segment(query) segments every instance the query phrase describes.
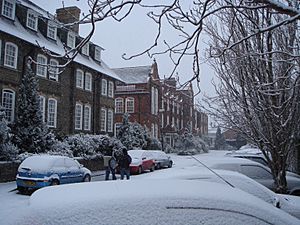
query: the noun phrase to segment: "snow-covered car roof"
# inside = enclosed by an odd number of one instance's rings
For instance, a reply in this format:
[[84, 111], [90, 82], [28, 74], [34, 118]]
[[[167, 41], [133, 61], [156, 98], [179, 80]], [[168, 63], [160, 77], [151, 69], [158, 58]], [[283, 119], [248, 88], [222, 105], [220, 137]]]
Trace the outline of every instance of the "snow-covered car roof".
[[31, 156], [27, 158], [20, 164], [19, 168], [28, 168], [32, 171], [38, 172], [39, 171], [44, 171], [51, 168], [55, 160], [62, 158], [66, 158], [65, 156], [53, 155], [34, 155], [36, 156]]
[[131, 157], [137, 157], [137, 158], [141, 157], [144, 152], [146, 152], [146, 150], [141, 150], [137, 149], [135, 150], [129, 150], [128, 153]]
[[[75, 184], [44, 188], [35, 192], [30, 199], [30, 207], [19, 217], [15, 219], [14, 224], [20, 224], [24, 225], [29, 224], [62, 224], [66, 225], [87, 224], [120, 224], [124, 225], [128, 224], [132, 225], [149, 224], [187, 224], [191, 225], [196, 224], [231, 224], [235, 225], [246, 224], [298, 224], [298, 220], [253, 196], [242, 191], [222, 184], [193, 180], [164, 180], [160, 179], [156, 181], [150, 179], [148, 180], [140, 180], [99, 182]], [[152, 184], [159, 181], [159, 185]]]

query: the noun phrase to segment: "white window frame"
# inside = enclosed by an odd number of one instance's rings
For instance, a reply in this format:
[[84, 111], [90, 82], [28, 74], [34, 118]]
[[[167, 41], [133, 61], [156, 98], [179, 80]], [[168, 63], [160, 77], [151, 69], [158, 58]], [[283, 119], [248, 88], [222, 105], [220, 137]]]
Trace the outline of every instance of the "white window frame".
[[106, 79], [102, 79], [101, 82], [101, 94], [105, 96], [107, 96], [107, 80]]
[[49, 72], [49, 79], [53, 80], [58, 81], [59, 67], [58, 68], [59, 64], [59, 62], [58, 61], [54, 59], [50, 59], [49, 65], [50, 63]]
[[[57, 100], [53, 98], [49, 98], [48, 101], [48, 108], [47, 119], [47, 123], [48, 127], [56, 128], [57, 122]], [[54, 110], [51, 109], [51, 105], [50, 105], [53, 100], [54, 104]], [[51, 121], [50, 119], [51, 117]]]
[[32, 10], [28, 9], [27, 13], [27, 17], [26, 26], [31, 29], [35, 31], [37, 31], [38, 23], [38, 18], [37, 13]]
[[82, 89], [83, 89], [84, 81], [84, 72], [82, 70], [78, 69], [76, 71], [76, 87]]
[[81, 49], [82, 54], [84, 55], [89, 56], [89, 43], [86, 43]]
[[108, 109], [107, 114], [107, 131], [109, 132], [113, 132], [113, 126], [114, 114], [112, 109]]
[[124, 99], [122, 98], [116, 98], [115, 101], [115, 113], [124, 113]]
[[47, 31], [47, 37], [48, 37], [54, 40], [57, 40], [57, 27], [55, 23], [50, 21], [48, 22]]
[[135, 107], [134, 108], [135, 100], [133, 97], [128, 97], [127, 99], [126, 97], [125, 112], [130, 113], [134, 113]]
[[108, 84], [108, 97], [109, 97], [113, 98], [114, 96], [114, 83], [111, 81], [109, 81]]
[[82, 130], [82, 121], [83, 117], [82, 119], [83, 111], [83, 105], [79, 103], [76, 103], [75, 108], [75, 121], [74, 119], [75, 130]]
[[100, 62], [101, 60], [101, 48], [97, 46], [95, 48], [95, 52], [94, 56], [95, 60]]
[[74, 32], [70, 31], [69, 31], [67, 35], [67, 46], [71, 48], [72, 49], [74, 49], [76, 45], [76, 37]]
[[83, 117], [84, 125], [84, 130], [90, 131], [91, 129], [91, 106], [89, 105], [85, 105], [84, 108], [84, 119]]
[[[9, 0], [11, 1], [5, 0], [3, 0], [2, 3], [2, 15], [8, 18], [13, 20], [15, 19], [15, 15], [16, 1], [14, 0]], [[5, 3], [12, 4], [12, 8], [11, 9], [9, 8], [9, 11], [8, 11], [4, 9], [8, 9], [8, 8], [5, 8]], [[11, 15], [5, 14], [7, 12], [11, 12]]]
[[40, 104], [39, 104], [41, 113], [42, 115], [42, 119], [44, 123], [45, 121], [45, 97], [41, 95], [40, 94], [39, 99]]
[[162, 112], [161, 117], [161, 126], [163, 129], [164, 125], [164, 114]]
[[47, 78], [47, 57], [41, 54], [38, 54], [37, 57], [36, 74], [36, 75]]
[[90, 91], [92, 91], [92, 74], [88, 72], [85, 73], [85, 77], [84, 84], [85, 90]]
[[122, 126], [122, 123], [115, 123], [114, 128], [114, 136], [116, 137], [117, 136], [118, 128]]
[[[4, 62], [4, 66], [16, 69], [17, 67], [18, 50], [18, 46], [13, 43], [9, 42], [6, 42], [5, 45], [5, 49]], [[8, 54], [8, 50], [9, 50], [8, 47], [12, 47], [14, 50], [14, 52], [9, 52], [10, 53], [14, 53], [12, 54]]]
[[101, 108], [100, 113], [101, 111], [100, 116], [100, 130], [102, 131], [106, 131], [107, 119], [107, 112], [106, 108]]
[[[6, 113], [5, 117], [8, 123], [12, 123], [14, 120], [15, 114], [14, 116], [15, 110], [15, 91], [14, 91], [10, 89], [3, 89], [2, 92], [2, 104], [1, 104], [4, 109], [4, 110]], [[9, 96], [9, 102], [7, 101], [8, 99], [6, 99], [8, 96], [6, 95], [10, 95]], [[9, 115], [7, 115], [7, 112], [9, 112]]]

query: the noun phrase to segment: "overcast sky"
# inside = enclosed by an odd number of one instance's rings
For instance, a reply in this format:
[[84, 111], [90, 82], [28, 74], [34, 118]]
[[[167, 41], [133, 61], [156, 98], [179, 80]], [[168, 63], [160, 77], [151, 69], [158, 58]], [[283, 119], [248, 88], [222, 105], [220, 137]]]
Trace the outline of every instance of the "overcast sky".
[[[136, 8], [129, 17], [120, 23], [110, 20], [105, 21], [97, 24], [95, 33], [91, 41], [99, 45], [105, 49], [102, 55], [103, 60], [112, 68], [147, 65], [151, 65], [154, 60], [146, 56], [142, 56], [129, 61], [122, 59], [122, 54], [126, 53], [128, 55], [136, 54], [144, 50], [152, 44], [157, 31], [157, 26], [146, 16], [146, 11]], [[203, 94], [205, 93], [210, 95], [214, 94], [214, 89], [211, 83], [214, 72], [208, 67], [210, 66], [204, 64], [201, 68], [201, 81], [200, 86]], [[163, 55], [155, 57], [158, 64], [159, 72], [161, 78], [169, 76], [173, 68], [168, 55]], [[30, 0], [42, 8], [48, 11], [52, 14], [55, 14], [56, 9], [62, 7], [62, 0]], [[178, 74], [181, 81], [185, 81], [192, 77], [192, 69], [191, 58], [185, 59], [178, 70]], [[83, 0], [63, 0], [65, 6], [78, 6], [84, 14], [88, 10], [87, 1]], [[164, 30], [164, 37], [169, 40], [176, 41], [179, 37], [168, 30]], [[83, 36], [87, 33], [88, 27], [80, 27], [80, 35]], [[200, 99], [202, 95], [198, 95], [196, 99]]]

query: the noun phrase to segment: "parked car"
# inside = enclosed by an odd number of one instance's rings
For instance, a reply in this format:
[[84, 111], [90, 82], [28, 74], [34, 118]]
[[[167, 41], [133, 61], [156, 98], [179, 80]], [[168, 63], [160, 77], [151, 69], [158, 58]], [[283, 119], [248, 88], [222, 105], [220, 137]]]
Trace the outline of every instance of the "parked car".
[[155, 169], [159, 169], [164, 168], [166, 167], [171, 168], [173, 164], [171, 157], [164, 152], [160, 150], [148, 150], [152, 153], [154, 161], [155, 161]]
[[228, 156], [238, 158], [244, 158], [260, 163], [265, 166], [268, 166], [268, 163], [265, 157], [262, 153], [246, 153], [230, 152], [232, 153], [227, 153], [226, 156]]
[[[12, 217], [13, 225], [20, 225], [45, 224], [49, 225], [64, 224], [70, 224], [74, 225], [81, 224], [113, 225], [122, 224], [138, 225], [143, 224], [154, 224], [199, 225], [199, 224], [208, 225], [231, 224], [229, 225], [251, 224], [268, 225], [266, 224], [280, 225], [285, 224], [294, 225], [299, 224], [299, 220], [254, 196], [225, 184], [214, 183], [197, 180], [168, 180], [162, 179], [156, 180], [152, 179], [146, 180], [133, 179], [129, 182], [98, 182], [75, 184], [44, 188], [37, 191], [30, 197], [30, 204], [26, 211], [20, 215]], [[111, 212], [116, 212], [112, 217]], [[160, 185], [153, 185], [158, 182]]]
[[[277, 194], [267, 188], [254, 180], [240, 173], [234, 171], [224, 170], [213, 170], [213, 172], [202, 168], [197, 170], [196, 168], [187, 169], [173, 173], [166, 178], [169, 179], [174, 179], [195, 180], [199, 180], [226, 184], [226, 183], [232, 186], [257, 197], [266, 202], [300, 219], [300, 198], [296, 196], [286, 195]], [[147, 177], [147, 179], [155, 179], [164, 177], [160, 174], [154, 174], [150, 177]]]
[[155, 162], [153, 158], [154, 158], [151, 152], [146, 150], [129, 150], [128, 153], [131, 156], [132, 160], [131, 164], [130, 165], [130, 172], [133, 174], [140, 174], [145, 171], [147, 170], [154, 171], [155, 167]]
[[[271, 172], [269, 168], [261, 164], [247, 159], [237, 158], [233, 158], [229, 157], [225, 158], [214, 159], [208, 162], [206, 165], [213, 169], [219, 169], [235, 171], [239, 172], [255, 180], [270, 189], [275, 191], [275, 184]], [[287, 172], [286, 176], [287, 182], [287, 190], [289, 194], [300, 196], [300, 177], [296, 174], [290, 175]]]
[[42, 155], [37, 155], [26, 158], [19, 166], [16, 178], [17, 189], [21, 192], [31, 189], [36, 189], [41, 188], [47, 186], [63, 184], [69, 183], [84, 182], [89, 182], [91, 179], [91, 171], [81, 165], [77, 160], [64, 156]]

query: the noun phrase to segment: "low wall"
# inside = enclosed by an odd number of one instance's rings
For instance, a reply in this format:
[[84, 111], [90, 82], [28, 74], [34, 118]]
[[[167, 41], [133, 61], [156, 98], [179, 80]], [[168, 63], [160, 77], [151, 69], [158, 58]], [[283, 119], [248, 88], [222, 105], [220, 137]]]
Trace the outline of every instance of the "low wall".
[[[19, 162], [0, 162], [0, 182], [5, 182], [14, 181], [17, 173], [17, 170], [21, 162], [17, 161]], [[80, 158], [79, 160], [77, 157], [78, 162], [83, 165], [87, 168], [93, 171], [103, 170], [103, 159], [84, 159]]]

